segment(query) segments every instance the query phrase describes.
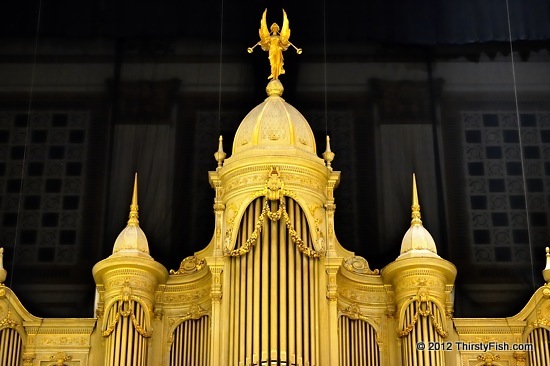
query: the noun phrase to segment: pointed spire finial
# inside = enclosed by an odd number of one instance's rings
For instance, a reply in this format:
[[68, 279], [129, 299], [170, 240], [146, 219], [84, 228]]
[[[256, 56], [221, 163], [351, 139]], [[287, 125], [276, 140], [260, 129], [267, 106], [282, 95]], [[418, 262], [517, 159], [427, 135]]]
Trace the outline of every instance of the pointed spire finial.
[[223, 150], [223, 138], [221, 134], [219, 137], [219, 143], [218, 150], [214, 155], [215, 158], [218, 163], [218, 165], [217, 169], [220, 169], [223, 165], [224, 160], [226, 156], [226, 154]]
[[415, 174], [413, 174], [412, 197], [412, 216], [411, 225], [405, 234], [402, 241], [400, 254], [397, 259], [400, 259], [412, 257], [439, 257], [434, 239], [422, 223], [421, 218]]
[[418, 197], [417, 187], [415, 174], [413, 172], [413, 183], [412, 194], [413, 198], [412, 199], [412, 207], [411, 205], [412, 213], [411, 218], [412, 218], [411, 222], [411, 226], [422, 226], [420, 207]]
[[546, 264], [545, 269], [541, 272], [543, 273], [543, 277], [546, 283], [549, 283], [550, 281], [550, 248], [548, 247], [545, 248], [546, 256]]
[[3, 258], [4, 248], [2, 247], [0, 247], [0, 285], [4, 285], [3, 284], [6, 279], [7, 275], [7, 271], [4, 269], [3, 264]]
[[130, 210], [129, 219], [127, 223], [128, 226], [139, 226], [139, 222], [138, 217], [139, 217], [138, 210], [139, 209], [138, 204], [138, 184], [137, 173], [136, 171], [135, 175], [133, 192], [131, 205], [130, 206]]
[[332, 170], [331, 163], [334, 159], [335, 155], [331, 150], [330, 145], [330, 138], [328, 134], [326, 137], [326, 149], [322, 156], [326, 162], [327, 166], [330, 170]]

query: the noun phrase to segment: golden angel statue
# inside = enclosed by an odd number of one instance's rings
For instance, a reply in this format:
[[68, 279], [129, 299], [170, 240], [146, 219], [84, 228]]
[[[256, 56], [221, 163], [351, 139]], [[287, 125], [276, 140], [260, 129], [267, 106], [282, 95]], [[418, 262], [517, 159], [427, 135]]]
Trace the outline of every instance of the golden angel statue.
[[278, 24], [274, 23], [271, 25], [270, 30], [268, 30], [266, 18], [267, 8], [264, 12], [261, 20], [259, 32], [260, 40], [257, 44], [247, 50], [251, 54], [256, 46], [260, 45], [263, 50], [268, 52], [271, 69], [271, 74], [267, 79], [278, 79], [279, 75], [286, 73], [283, 68], [283, 51], [285, 51], [291, 46], [295, 48], [298, 54], [302, 54], [302, 49], [295, 46], [289, 41], [290, 33], [289, 23], [286, 12], [283, 9], [283, 24], [281, 30]]

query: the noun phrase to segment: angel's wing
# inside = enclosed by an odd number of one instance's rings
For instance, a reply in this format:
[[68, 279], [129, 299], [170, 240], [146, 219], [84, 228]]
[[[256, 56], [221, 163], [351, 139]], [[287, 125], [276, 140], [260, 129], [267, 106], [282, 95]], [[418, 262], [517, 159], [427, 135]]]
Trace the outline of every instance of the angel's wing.
[[285, 12], [283, 8], [283, 22], [280, 34], [281, 43], [283, 47], [288, 47], [290, 44], [289, 40], [291, 31], [290, 32], [289, 23], [286, 12]]
[[267, 9], [266, 9], [263, 14], [261, 20], [259, 32], [260, 42], [259, 42], [263, 50], [265, 51], [269, 50], [270, 31], [268, 30], [266, 18]]

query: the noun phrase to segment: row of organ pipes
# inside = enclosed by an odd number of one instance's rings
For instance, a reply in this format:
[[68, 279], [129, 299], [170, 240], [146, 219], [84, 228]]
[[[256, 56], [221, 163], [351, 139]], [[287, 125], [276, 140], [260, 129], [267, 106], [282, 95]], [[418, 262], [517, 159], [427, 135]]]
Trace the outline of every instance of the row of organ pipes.
[[[265, 220], [258, 241], [251, 247], [249, 252], [231, 257], [230, 266], [231, 286], [229, 290], [228, 314], [232, 314], [229, 320], [229, 328], [232, 333], [229, 338], [229, 359], [231, 365], [253, 365], [279, 363], [287, 365], [319, 365], [319, 297], [318, 270], [319, 259], [309, 257], [301, 252], [291, 240], [284, 219]], [[252, 202], [244, 215], [237, 240], [237, 247], [243, 247], [255, 228], [257, 219], [260, 215], [266, 202], [262, 197]], [[287, 198], [285, 206], [292, 221], [292, 225], [303, 240], [312, 248], [307, 227], [306, 218], [298, 204]], [[272, 213], [279, 209], [277, 201], [272, 201], [269, 206]]]

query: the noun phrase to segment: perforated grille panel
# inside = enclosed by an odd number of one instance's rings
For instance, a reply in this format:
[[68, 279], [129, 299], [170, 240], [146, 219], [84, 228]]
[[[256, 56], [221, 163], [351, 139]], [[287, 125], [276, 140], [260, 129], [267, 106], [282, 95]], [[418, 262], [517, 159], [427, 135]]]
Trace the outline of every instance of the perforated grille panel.
[[543, 247], [547, 240], [550, 182], [550, 113], [538, 111], [520, 115], [521, 125], [518, 130], [516, 114], [512, 112], [463, 112], [461, 117], [463, 129], [464, 154], [467, 198], [470, 211], [470, 232], [475, 262], [530, 262], [529, 239], [534, 247]]
[[0, 206], [1, 226], [0, 239], [5, 246], [13, 247], [17, 240], [15, 257], [16, 262], [25, 264], [42, 263], [73, 264], [77, 262], [78, 244], [78, 235], [81, 224], [82, 197], [84, 186], [85, 160], [90, 116], [88, 112], [74, 111], [52, 111], [35, 113], [29, 117], [26, 113], [14, 112], [0, 112]]

